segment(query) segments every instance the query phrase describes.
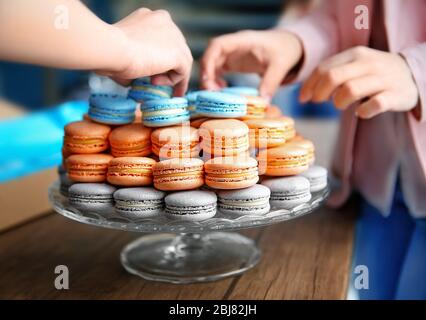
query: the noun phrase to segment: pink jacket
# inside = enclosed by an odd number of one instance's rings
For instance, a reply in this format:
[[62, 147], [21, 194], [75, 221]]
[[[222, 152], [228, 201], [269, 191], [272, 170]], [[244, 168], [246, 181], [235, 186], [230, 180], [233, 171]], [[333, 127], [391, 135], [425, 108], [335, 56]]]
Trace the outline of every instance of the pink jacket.
[[[420, 114], [406, 113], [413, 142], [422, 167], [422, 175], [426, 176], [426, 19], [426, 0], [384, 0], [384, 18], [390, 52], [399, 53], [404, 56], [412, 72], [420, 93]], [[369, 9], [369, 24], [372, 25], [373, 0], [325, 0], [321, 8], [293, 25], [284, 28], [298, 35], [304, 45], [304, 62], [298, 75], [298, 80], [305, 79], [323, 59], [354, 46], [368, 46], [371, 29], [356, 30], [354, 22], [359, 13], [355, 13], [355, 8], [360, 5], [366, 5]], [[339, 206], [343, 204], [351, 193], [350, 179], [353, 157], [352, 153], [357, 119], [354, 115], [353, 108], [349, 108], [342, 115], [340, 130], [336, 148], [336, 152], [332, 166], [332, 174], [341, 181], [341, 186], [332, 196], [329, 203], [333, 206]]]

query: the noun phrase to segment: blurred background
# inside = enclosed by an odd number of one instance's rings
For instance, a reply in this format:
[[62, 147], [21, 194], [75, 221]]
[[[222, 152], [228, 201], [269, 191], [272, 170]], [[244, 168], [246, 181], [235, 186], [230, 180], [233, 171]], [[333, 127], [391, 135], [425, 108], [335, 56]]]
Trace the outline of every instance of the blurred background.
[[[118, 86], [110, 80], [88, 72], [53, 69], [14, 63], [0, 62], [0, 184], [58, 165], [61, 161], [61, 148], [64, 125], [71, 121], [80, 120], [87, 107], [87, 99], [91, 92], [112, 91], [126, 94], [126, 89]], [[229, 33], [244, 29], [267, 29], [277, 25], [290, 23], [307, 14], [316, 7], [321, 0], [209, 0], [128, 0], [124, 1], [106, 0], [85, 0], [84, 3], [103, 20], [112, 23], [124, 17], [139, 7], [168, 10], [185, 35], [194, 56], [194, 63], [190, 87], [197, 90], [199, 74], [198, 60], [202, 55], [209, 40], [218, 35]], [[284, 114], [298, 118], [333, 119], [333, 124], [338, 115], [331, 104], [300, 106], [297, 100], [299, 83], [281, 88], [272, 102], [279, 106]], [[231, 74], [228, 78], [229, 85], [241, 85], [258, 86], [259, 78], [255, 75]]]

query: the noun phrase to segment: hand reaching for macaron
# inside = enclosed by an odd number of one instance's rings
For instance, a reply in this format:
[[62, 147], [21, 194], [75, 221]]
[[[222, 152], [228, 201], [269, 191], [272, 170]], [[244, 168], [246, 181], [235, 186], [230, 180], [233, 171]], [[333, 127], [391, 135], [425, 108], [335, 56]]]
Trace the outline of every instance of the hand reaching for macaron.
[[117, 70], [103, 70], [102, 72], [107, 74], [120, 83], [125, 84], [129, 84], [131, 80], [143, 76], [150, 75], [152, 83], [156, 85], [160, 85], [173, 86], [175, 95], [182, 96], [187, 91], [193, 59], [189, 48], [184, 37], [181, 32], [172, 20], [170, 14], [164, 10], [160, 10], [152, 11], [146, 8], [142, 8], [135, 11], [114, 25], [120, 32], [123, 37], [123, 41], [125, 49], [122, 68]]
[[134, 79], [151, 75], [153, 84], [172, 86], [176, 96], [182, 96], [187, 90], [193, 59], [184, 37], [172, 20], [168, 12], [163, 10], [152, 11], [145, 8], [138, 9], [117, 23], [109, 24], [101, 20], [80, 1], [56, 0], [39, 0], [36, 5], [28, 5], [28, 0], [0, 0], [0, 59], [66, 69], [93, 70], [100, 74], [109, 76], [121, 84], [127, 85]]
[[204, 88], [214, 90], [227, 86], [222, 76], [227, 72], [246, 72], [257, 73], [262, 76], [262, 81], [260, 85], [260, 93], [265, 99], [270, 99], [281, 84], [287, 74], [301, 59], [303, 52], [302, 45], [298, 38], [293, 34], [289, 32], [277, 29], [262, 31], [255, 31], [247, 30], [221, 36], [216, 38], [211, 41], [201, 61], [201, 83]]

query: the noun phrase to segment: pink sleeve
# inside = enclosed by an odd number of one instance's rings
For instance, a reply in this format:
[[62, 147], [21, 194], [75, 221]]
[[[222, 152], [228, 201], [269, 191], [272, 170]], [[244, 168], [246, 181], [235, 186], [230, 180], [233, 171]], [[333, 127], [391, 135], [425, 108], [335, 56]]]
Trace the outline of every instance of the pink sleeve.
[[322, 4], [320, 8], [315, 11], [311, 14], [303, 18], [291, 25], [280, 27], [278, 28], [287, 30], [297, 35], [301, 41], [304, 49], [304, 56], [303, 61], [294, 78], [292, 76], [292, 81], [300, 81], [306, 79], [320, 62], [326, 58], [339, 52], [339, 32], [336, 17], [337, 0], [327, 0]]
[[405, 49], [400, 53], [405, 59], [410, 69], [419, 91], [419, 106], [413, 110], [414, 115], [418, 120], [422, 122], [426, 122], [426, 42], [416, 46]]

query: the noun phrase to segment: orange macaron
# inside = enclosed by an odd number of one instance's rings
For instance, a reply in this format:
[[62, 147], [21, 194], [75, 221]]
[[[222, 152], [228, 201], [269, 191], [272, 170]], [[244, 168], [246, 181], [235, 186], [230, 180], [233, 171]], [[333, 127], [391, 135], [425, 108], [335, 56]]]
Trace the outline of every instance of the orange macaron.
[[301, 137], [298, 137], [300, 138], [290, 140], [290, 141], [285, 144], [288, 146], [293, 146], [303, 148], [307, 150], [308, 154], [308, 161], [309, 165], [313, 164], [315, 161], [315, 147], [312, 141], [309, 140]]
[[156, 161], [150, 158], [144, 157], [121, 157], [112, 159], [109, 163], [107, 177], [107, 181], [113, 185], [122, 186], [143, 186], [152, 184], [152, 168]]
[[139, 123], [134, 123], [115, 128], [111, 133], [109, 137], [111, 148], [111, 154], [115, 157], [141, 157], [149, 155], [151, 152], [151, 141], [150, 137], [152, 129], [145, 127]]
[[265, 111], [268, 105], [268, 102], [263, 98], [259, 96], [245, 96], [247, 103], [247, 112], [245, 116], [241, 117], [242, 120], [251, 119], [255, 119], [264, 118], [265, 115]]
[[260, 174], [265, 174], [271, 176], [283, 176], [296, 175], [308, 169], [309, 168], [308, 155], [308, 151], [303, 148], [292, 146], [288, 146], [285, 144], [281, 146], [273, 148], [261, 150], [258, 156]]
[[187, 190], [199, 188], [204, 184], [204, 163], [202, 160], [194, 158], [174, 158], [172, 159], [164, 160], [156, 163], [153, 168], [154, 184], [155, 188], [165, 191]]
[[204, 153], [210, 154], [214, 157], [219, 156], [223, 157], [226, 156], [234, 156], [246, 152], [249, 148], [249, 128], [244, 122], [234, 119], [221, 119], [219, 120], [210, 120], [203, 123], [199, 129], [199, 133], [201, 140], [201, 147]]
[[108, 136], [111, 130], [109, 126], [83, 120], [81, 121], [71, 122], [65, 126], [64, 145], [65, 150], [70, 154], [89, 154], [103, 152], [108, 148]]
[[249, 132], [250, 144], [251, 147], [255, 147], [261, 149], [275, 147], [283, 144], [286, 142], [287, 130], [286, 124], [283, 121], [271, 119], [250, 119], [244, 121], [248, 126], [250, 130]]
[[69, 156], [66, 161], [66, 168], [68, 173], [68, 177], [73, 181], [78, 182], [102, 182], [106, 181], [108, 166], [109, 162], [114, 158], [110, 155], [106, 154], [80, 154]]
[[259, 179], [258, 174], [258, 164], [255, 158], [241, 156], [239, 157], [218, 157], [208, 160], [205, 164], [205, 182], [209, 187], [217, 189], [240, 189], [249, 187], [257, 183]]
[[172, 158], [185, 158], [198, 157], [200, 151], [198, 129], [188, 126], [173, 126], [171, 127], [165, 127], [154, 130], [151, 135], [152, 152], [162, 160]]
[[286, 141], [288, 141], [294, 138], [296, 134], [295, 123], [294, 119], [290, 117], [284, 116], [282, 116], [275, 119], [283, 123], [284, 129], [284, 137]]

